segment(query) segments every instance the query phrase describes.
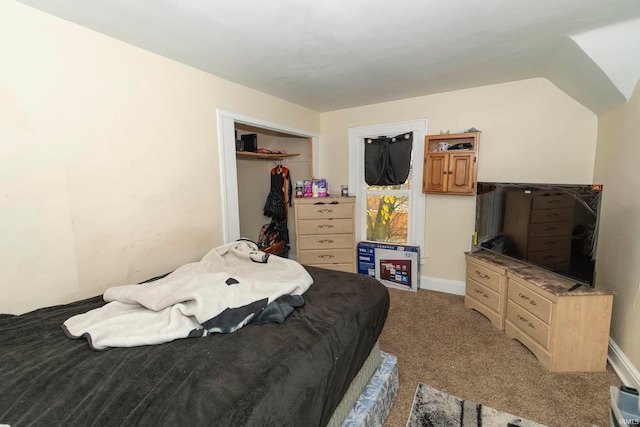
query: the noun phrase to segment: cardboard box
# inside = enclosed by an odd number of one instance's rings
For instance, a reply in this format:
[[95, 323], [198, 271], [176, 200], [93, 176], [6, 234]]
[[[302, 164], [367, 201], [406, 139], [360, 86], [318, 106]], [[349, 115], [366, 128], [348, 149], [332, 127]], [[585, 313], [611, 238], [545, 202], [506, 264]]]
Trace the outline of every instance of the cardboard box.
[[357, 246], [358, 266], [357, 270], [359, 274], [370, 276], [375, 278], [388, 287], [406, 290], [415, 291], [419, 290], [420, 266], [419, 246], [396, 245], [370, 242], [359, 242]]

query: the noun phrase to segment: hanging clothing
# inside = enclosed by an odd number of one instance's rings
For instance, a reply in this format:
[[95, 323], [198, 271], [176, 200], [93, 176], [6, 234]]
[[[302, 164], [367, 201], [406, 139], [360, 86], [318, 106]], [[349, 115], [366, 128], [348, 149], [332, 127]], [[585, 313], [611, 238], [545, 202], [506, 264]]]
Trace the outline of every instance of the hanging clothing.
[[292, 188], [289, 169], [281, 165], [278, 165], [271, 170], [271, 184], [270, 189], [263, 211], [264, 215], [279, 220], [288, 220], [288, 207], [291, 206]]
[[271, 224], [268, 225], [268, 233], [264, 226], [261, 235], [266, 234], [272, 236], [264, 240], [269, 241], [269, 246], [279, 240], [287, 244], [289, 243], [289, 238], [287, 222], [288, 220], [288, 207], [292, 205], [291, 197], [293, 191], [289, 172], [288, 168], [278, 165], [271, 170], [270, 177], [271, 183], [263, 211], [264, 215], [272, 218]]

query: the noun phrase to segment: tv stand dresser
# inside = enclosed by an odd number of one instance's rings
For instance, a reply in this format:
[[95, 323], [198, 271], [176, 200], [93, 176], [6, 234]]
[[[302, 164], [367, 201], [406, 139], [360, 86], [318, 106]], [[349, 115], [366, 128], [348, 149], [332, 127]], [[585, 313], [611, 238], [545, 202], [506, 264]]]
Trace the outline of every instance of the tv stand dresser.
[[546, 369], [556, 372], [604, 371], [606, 367], [609, 333], [614, 292], [600, 287], [575, 286], [574, 282], [546, 271], [491, 252], [466, 252], [467, 268], [465, 306], [483, 314], [499, 329], [504, 330], [507, 336], [518, 340], [532, 352]]

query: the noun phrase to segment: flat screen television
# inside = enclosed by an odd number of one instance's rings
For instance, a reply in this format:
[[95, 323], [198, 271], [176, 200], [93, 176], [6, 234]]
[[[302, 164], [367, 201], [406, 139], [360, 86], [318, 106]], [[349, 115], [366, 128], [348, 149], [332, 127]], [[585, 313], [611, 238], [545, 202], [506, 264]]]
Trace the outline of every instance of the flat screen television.
[[475, 249], [483, 249], [504, 255], [552, 272], [572, 280], [581, 285], [595, 286], [595, 261], [602, 190], [602, 185], [547, 184], [485, 182], [477, 182], [476, 210], [474, 243]]

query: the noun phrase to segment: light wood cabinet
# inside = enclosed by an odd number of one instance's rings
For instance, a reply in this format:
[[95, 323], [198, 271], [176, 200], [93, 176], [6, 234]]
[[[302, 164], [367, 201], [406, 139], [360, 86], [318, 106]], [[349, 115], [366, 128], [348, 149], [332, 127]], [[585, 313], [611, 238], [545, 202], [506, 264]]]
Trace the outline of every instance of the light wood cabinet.
[[432, 135], [425, 136], [424, 163], [422, 193], [469, 195], [475, 195], [476, 191], [477, 169], [477, 162], [479, 143], [479, 131], [460, 134]]
[[322, 198], [297, 198], [293, 201], [295, 209], [297, 261], [302, 264], [326, 268], [340, 271], [355, 272], [356, 268], [354, 223], [355, 219], [355, 197], [324, 197]]
[[491, 252], [482, 251], [465, 254], [467, 263], [465, 307], [478, 311], [490, 320], [495, 327], [505, 331], [506, 335], [519, 341], [529, 349], [546, 369], [555, 372], [602, 371], [606, 369], [609, 333], [614, 292], [604, 288], [581, 286], [574, 289], [574, 282], [549, 272]]
[[506, 273], [508, 269], [525, 267], [526, 265], [517, 261], [486, 251], [465, 253], [467, 263], [466, 278], [465, 307], [479, 312], [489, 319], [496, 328], [504, 331], [506, 315], [507, 295], [507, 280]]
[[505, 334], [518, 340], [533, 352], [543, 366], [553, 372], [604, 371], [606, 366], [613, 297], [613, 292], [604, 288], [581, 286], [573, 291], [574, 282], [533, 267], [512, 270], [507, 272], [508, 284], [507, 318], [505, 324]]

